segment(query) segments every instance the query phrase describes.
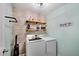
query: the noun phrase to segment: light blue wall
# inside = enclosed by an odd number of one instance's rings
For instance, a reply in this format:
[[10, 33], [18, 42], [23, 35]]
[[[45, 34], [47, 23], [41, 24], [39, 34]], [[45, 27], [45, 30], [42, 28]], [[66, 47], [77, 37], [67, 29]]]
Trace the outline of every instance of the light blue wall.
[[[64, 6], [60, 7], [57, 9], [53, 11], [48, 15], [47, 15], [46, 19], [47, 23], [47, 27], [48, 35], [56, 38], [57, 40], [58, 45], [57, 49], [58, 51], [58, 55], [65, 56], [70, 56], [75, 55], [73, 56], [78, 55], [79, 57], [79, 4], [65, 4], [67, 5], [62, 5]], [[72, 26], [66, 27], [60, 27], [60, 24], [62, 24], [66, 22], [71, 22], [72, 24]]]

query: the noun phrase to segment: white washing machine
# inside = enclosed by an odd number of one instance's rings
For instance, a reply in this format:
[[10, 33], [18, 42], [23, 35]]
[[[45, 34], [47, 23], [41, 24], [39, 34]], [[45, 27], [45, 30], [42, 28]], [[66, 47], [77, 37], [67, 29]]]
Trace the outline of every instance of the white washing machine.
[[42, 37], [45, 42], [45, 55], [48, 56], [56, 56], [56, 39], [55, 38], [47, 37]]
[[41, 40], [34, 40], [30, 41], [28, 40], [32, 38], [32, 35], [28, 35], [30, 36], [27, 36], [26, 41], [27, 39], [26, 48], [26, 55], [29, 56], [44, 56], [45, 54], [45, 47], [44, 40], [40, 39]]
[[56, 56], [56, 39], [55, 38], [45, 37], [46, 36], [42, 37], [44, 36], [40, 37], [43, 38], [39, 40], [35, 40], [29, 41], [29, 38], [27, 38], [26, 51], [26, 55], [29, 56]]
[[27, 50], [26, 53], [27, 51], [27, 56], [44, 56], [45, 54], [45, 46], [44, 41], [40, 41], [42, 40], [39, 41], [35, 41], [27, 43]]

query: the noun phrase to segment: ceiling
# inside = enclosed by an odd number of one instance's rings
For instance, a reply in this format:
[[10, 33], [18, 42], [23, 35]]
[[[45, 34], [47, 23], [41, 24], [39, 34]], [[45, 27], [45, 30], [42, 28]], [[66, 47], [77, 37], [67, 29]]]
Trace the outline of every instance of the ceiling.
[[14, 3], [12, 4], [13, 8], [17, 9], [15, 10], [19, 9], [17, 10], [29, 11], [27, 10], [37, 12], [41, 14], [46, 15], [50, 13], [52, 11], [53, 11], [62, 6], [66, 4], [64, 3], [43, 3], [45, 4], [41, 7], [34, 5], [36, 3]]

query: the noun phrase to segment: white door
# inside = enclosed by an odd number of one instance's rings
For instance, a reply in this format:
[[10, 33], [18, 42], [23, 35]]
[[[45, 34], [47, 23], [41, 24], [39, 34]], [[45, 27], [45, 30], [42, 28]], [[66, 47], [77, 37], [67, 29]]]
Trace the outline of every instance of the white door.
[[0, 17], [0, 56], [4, 54], [2, 54], [3, 49], [3, 45], [2, 34], [2, 21]]
[[6, 21], [4, 23], [4, 30], [3, 28], [4, 32], [3, 34], [4, 36], [4, 49], [7, 51], [3, 54], [6, 56], [10, 56], [11, 54], [11, 49], [12, 37], [12, 23], [9, 23], [9, 19], [5, 19]]
[[6, 52], [4, 54], [5, 56], [10, 56], [11, 54], [11, 49], [12, 35], [12, 23], [9, 23], [9, 20], [12, 20], [10, 19], [5, 18], [5, 16], [12, 16], [11, 5], [12, 4], [6, 3], [2, 4], [0, 4], [0, 11], [1, 15], [0, 13], [1, 18], [0, 29], [0, 48], [1, 52], [0, 50], [0, 55], [4, 55], [2, 54], [4, 53], [2, 53], [5, 48]]

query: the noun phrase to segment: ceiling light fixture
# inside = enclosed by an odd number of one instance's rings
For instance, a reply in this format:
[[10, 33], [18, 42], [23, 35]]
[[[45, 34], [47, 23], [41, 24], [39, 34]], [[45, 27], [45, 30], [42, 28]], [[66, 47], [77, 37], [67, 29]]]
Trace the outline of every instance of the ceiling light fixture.
[[42, 7], [46, 4], [42, 3], [33, 3], [33, 5], [38, 7]]
[[43, 3], [36, 3], [40, 6], [43, 6]]

